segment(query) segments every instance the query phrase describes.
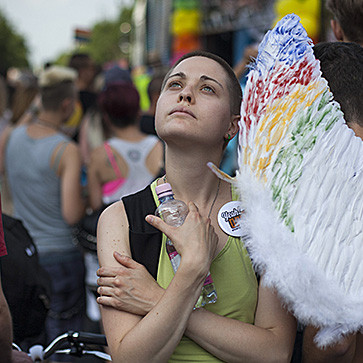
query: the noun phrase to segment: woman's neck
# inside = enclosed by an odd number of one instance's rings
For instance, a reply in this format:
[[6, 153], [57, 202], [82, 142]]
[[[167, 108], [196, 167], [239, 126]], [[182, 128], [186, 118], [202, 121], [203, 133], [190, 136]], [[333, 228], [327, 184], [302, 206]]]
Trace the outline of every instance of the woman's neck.
[[220, 161], [213, 153], [208, 153], [197, 150], [190, 150], [190, 152], [185, 151], [181, 152], [175, 151], [167, 147], [166, 150], [166, 174], [167, 182], [171, 184], [176, 197], [176, 198], [184, 200], [185, 202], [194, 201], [201, 208], [210, 205], [210, 200], [214, 198], [219, 181], [206, 164], [211, 161], [217, 165], [219, 165]]

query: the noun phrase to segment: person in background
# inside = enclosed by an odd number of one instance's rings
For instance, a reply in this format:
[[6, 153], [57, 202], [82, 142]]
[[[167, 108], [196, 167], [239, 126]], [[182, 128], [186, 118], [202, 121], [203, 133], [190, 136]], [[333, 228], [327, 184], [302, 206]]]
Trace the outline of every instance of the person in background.
[[151, 135], [155, 135], [157, 136], [155, 128], [155, 114], [157, 101], [159, 97], [161, 90], [162, 83], [164, 78], [165, 74], [161, 75], [154, 76], [151, 80], [148, 85], [147, 92], [150, 102], [150, 106], [148, 110], [142, 113], [140, 121], [140, 129], [143, 133]]
[[[12, 342], [12, 324], [11, 317], [8, 305], [4, 295], [1, 283], [1, 257], [7, 254], [7, 252], [4, 237], [4, 233], [3, 228], [2, 221], [0, 218], [0, 327], [1, 325], [0, 334], [0, 363], [4, 363], [11, 362], [11, 358], [12, 348], [11, 346]], [[0, 212], [1, 210], [1, 201], [0, 203]]]
[[8, 92], [7, 85], [4, 78], [0, 75], [0, 178], [1, 190], [3, 197], [3, 203], [7, 207], [3, 208], [7, 214], [11, 215], [13, 210], [12, 203], [8, 187], [7, 179], [5, 174], [3, 165], [4, 165], [3, 159], [4, 155], [4, 141], [6, 138], [5, 134], [9, 133], [8, 129], [10, 129], [9, 125], [12, 114], [8, 107]]
[[3, 165], [4, 165], [3, 161], [5, 149], [5, 143], [13, 129], [15, 127], [22, 124], [26, 124], [30, 122], [32, 118], [32, 112], [35, 111], [33, 107], [39, 102], [38, 99], [39, 95], [38, 80], [32, 72], [28, 71], [21, 71], [16, 68], [10, 68], [7, 73], [7, 77], [8, 87], [12, 89], [11, 96], [8, 107], [4, 114], [8, 113], [10, 116], [3, 118], [2, 128], [0, 136], [0, 165], [1, 187], [3, 199], [2, 198], [3, 203], [2, 207], [4, 212], [9, 215], [13, 215], [13, 203], [10, 195], [8, 181]]
[[335, 36], [338, 41], [350, 42], [354, 42], [359, 44], [363, 47], [363, 0], [327, 0], [326, 5], [328, 9], [333, 15], [333, 19], [331, 21], [331, 27]]
[[245, 75], [248, 70], [248, 65], [257, 57], [258, 53], [258, 44], [253, 44], [246, 46], [246, 47], [243, 52], [243, 55], [241, 59], [233, 68], [237, 78], [240, 79], [244, 75]]
[[[218, 223], [218, 211], [228, 203], [238, 199], [235, 189], [228, 183], [217, 178], [208, 168], [207, 161], [219, 165], [226, 145], [238, 132], [242, 92], [238, 81], [231, 67], [221, 57], [198, 50], [181, 57], [166, 75], [157, 105], [155, 118], [157, 133], [166, 145], [166, 174], [138, 193], [126, 197], [107, 208], [100, 217], [98, 228], [99, 288], [102, 319], [112, 357], [116, 361], [130, 362], [141, 361], [188, 361], [199, 362], [240, 361], [290, 362], [295, 337], [296, 321], [283, 307], [275, 291], [265, 286], [263, 275], [259, 283], [241, 238], [232, 236], [230, 231], [224, 231]], [[166, 182], [170, 183], [176, 198], [188, 203], [189, 213], [183, 225], [179, 227], [169, 226], [154, 214], [157, 204], [155, 187]], [[209, 270], [213, 279], [218, 296], [217, 303], [194, 309]], [[174, 275], [165, 247], [166, 235], [171, 240], [181, 257], [179, 267]], [[136, 261], [134, 252], [144, 246], [150, 251], [153, 244], [157, 255], [147, 253], [146, 261], [156, 267], [152, 276], [145, 267]]]
[[84, 53], [74, 53], [71, 57], [67, 66], [77, 71], [78, 76], [76, 82], [76, 86], [79, 92], [79, 98], [81, 102], [83, 114], [86, 112], [89, 107], [95, 104], [96, 100], [96, 96], [93, 89], [93, 82], [97, 72], [97, 68], [92, 59], [88, 54]]
[[[163, 149], [161, 141], [154, 135], [144, 135], [139, 129], [138, 121], [140, 113], [139, 100], [139, 94], [131, 80], [115, 82], [115, 77], [112, 82], [106, 76], [106, 88], [99, 94], [99, 112], [112, 136], [92, 151], [88, 168], [88, 187], [89, 205], [95, 211], [102, 207], [118, 200], [125, 195], [141, 190], [155, 178], [162, 166], [163, 160]], [[96, 254], [91, 251], [85, 251], [87, 296], [88, 306], [97, 305], [94, 294], [89, 294], [88, 291], [95, 293], [97, 288], [97, 278], [96, 271], [99, 267]], [[99, 308], [96, 313], [89, 310], [90, 317], [99, 313]]]
[[8, 107], [8, 90], [6, 82], [4, 77], [0, 75], [0, 135], [2, 134], [5, 128], [9, 123], [9, 121], [12, 115], [11, 112]]
[[[112, 132], [107, 124], [103, 121], [102, 113], [97, 102], [88, 109], [82, 121], [80, 132], [79, 143], [81, 150], [83, 163], [87, 170], [92, 151], [103, 144], [103, 142], [111, 136]], [[102, 72], [98, 74], [95, 80], [95, 91], [98, 96], [102, 90], [111, 84], [124, 81], [127, 82], [132, 82], [131, 76], [129, 71], [118, 64], [113, 64]]]
[[[330, 88], [335, 100], [339, 102], [348, 126], [354, 131], [355, 135], [363, 140], [363, 90], [362, 86], [363, 82], [363, 48], [356, 43], [336, 42], [331, 43], [320, 43], [314, 46], [314, 53], [316, 58], [320, 61], [320, 65], [323, 77], [327, 80]], [[362, 333], [352, 334], [343, 337], [340, 343], [325, 349], [320, 349], [314, 344], [314, 339], [317, 329], [311, 325], [304, 328], [303, 341], [303, 362], [308, 363], [334, 363], [363, 362], [363, 337]]]
[[46, 323], [48, 340], [54, 338], [65, 331], [82, 329], [84, 306], [84, 267], [82, 255], [73, 242], [71, 227], [81, 219], [85, 211], [85, 202], [82, 197], [80, 180], [81, 170], [81, 159], [78, 146], [60, 131], [63, 124], [67, 121], [74, 110], [74, 106], [77, 99], [77, 92], [75, 84], [76, 72], [68, 67], [51, 66], [42, 73], [39, 80], [42, 106], [38, 116], [30, 124], [17, 127], [10, 134], [6, 147], [5, 167], [8, 177], [11, 195], [14, 203], [14, 217], [22, 220], [38, 249], [40, 263], [47, 271], [51, 277], [52, 289], [50, 312]]
[[29, 109], [32, 105], [39, 93], [38, 83], [38, 79], [32, 72], [28, 71], [20, 71], [18, 79], [13, 81], [14, 90], [12, 94], [10, 105], [10, 109], [12, 113], [12, 116], [10, 120], [10, 124], [14, 126], [18, 124], [23, 116]]
[[[0, 324], [1, 328], [0, 337], [0, 349], [1, 353], [0, 360], [1, 363], [6, 363], [11, 362], [12, 346], [11, 348], [12, 340], [12, 324], [11, 317], [8, 305], [4, 295], [3, 290], [1, 284], [1, 274], [0, 276]], [[3, 242], [0, 242], [0, 257], [7, 253]], [[0, 272], [1, 270], [1, 259], [0, 261]]]
[[162, 166], [163, 147], [157, 137], [151, 135], [147, 136], [140, 132], [138, 122], [140, 115], [139, 94], [132, 82], [121, 81], [116, 83], [109, 84], [101, 93], [99, 97], [99, 106], [104, 120], [110, 129], [113, 136], [92, 152], [88, 170], [88, 180], [90, 205], [93, 210], [100, 208], [103, 204], [109, 204], [118, 200], [125, 195], [133, 193], [142, 189], [156, 177]]
[[96, 104], [97, 95], [94, 89], [94, 82], [97, 72], [97, 68], [90, 56], [85, 53], [76, 53], [71, 56], [67, 66], [77, 71], [77, 75], [76, 86], [78, 90], [78, 97], [79, 99], [76, 103], [74, 111], [63, 127], [66, 133], [74, 139], [72, 140], [78, 141], [79, 133], [82, 123], [83, 118], [89, 108], [90, 108]]
[[[12, 349], [12, 333], [13, 329], [12, 325], [12, 321], [8, 305], [6, 300], [4, 294], [1, 282], [1, 257], [6, 255], [7, 253], [4, 237], [4, 234], [2, 220], [0, 217], [0, 328], [0, 363], [21, 363], [32, 362], [31, 358], [25, 353], [16, 351]], [[2, 215], [1, 204], [1, 195], [0, 198], [0, 216]]]

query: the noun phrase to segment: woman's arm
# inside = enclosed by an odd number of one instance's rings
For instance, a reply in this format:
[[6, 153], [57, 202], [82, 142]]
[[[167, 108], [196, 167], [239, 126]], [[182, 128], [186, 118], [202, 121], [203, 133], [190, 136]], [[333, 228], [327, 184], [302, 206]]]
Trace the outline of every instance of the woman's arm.
[[[218, 239], [210, 222], [202, 218], [194, 205], [189, 205], [190, 212], [183, 226], [178, 228], [167, 226], [161, 220], [157, 222], [165, 225], [165, 231], [175, 236], [173, 242], [179, 249], [181, 260], [180, 266], [170, 285], [151, 309], [143, 318], [138, 315], [108, 307], [101, 307], [102, 319], [112, 356], [115, 361], [139, 361], [158, 362], [167, 361], [178, 344], [185, 330], [194, 306], [201, 292], [202, 285], [207, 273], [214, 254]], [[127, 218], [122, 202], [118, 202], [106, 209], [101, 215], [98, 226], [98, 253], [100, 266], [118, 266], [117, 262], [112, 255], [115, 250], [124, 255], [130, 256]]]
[[[222, 360], [230, 362], [246, 361], [251, 362], [290, 362], [294, 344], [296, 328], [295, 319], [283, 309], [280, 301], [274, 292], [264, 286], [260, 286], [258, 303], [254, 325], [249, 324], [214, 314], [204, 309], [197, 309], [190, 316], [185, 334], [205, 349]], [[99, 270], [99, 285], [102, 286], [101, 296], [96, 300], [102, 305], [125, 311], [132, 311], [136, 314], [143, 315], [153, 307], [161, 298], [165, 292], [156, 282], [143, 266], [127, 257], [115, 254], [115, 258], [119, 263], [118, 267], [104, 267]]]
[[294, 346], [296, 327], [296, 321], [282, 306], [280, 301], [275, 292], [268, 288], [261, 285], [259, 289], [258, 302], [254, 325], [245, 323], [239, 321], [214, 314], [204, 309], [199, 309], [194, 312], [188, 324], [185, 334], [208, 351], [224, 361], [231, 362], [290, 362]]
[[[273, 291], [261, 285], [259, 291], [258, 305], [256, 312], [255, 325], [249, 324], [214, 314], [204, 309], [197, 309], [190, 315], [185, 334], [205, 349], [222, 360], [230, 362], [239, 362], [243, 361], [254, 362], [290, 362], [294, 344], [296, 329], [295, 319], [283, 309], [281, 302]], [[98, 302], [103, 305], [126, 311], [131, 311], [137, 314], [144, 315], [163, 298], [164, 291], [148, 273], [144, 267], [127, 257], [115, 254], [118, 265], [103, 267], [98, 272], [101, 297], [98, 298]]]

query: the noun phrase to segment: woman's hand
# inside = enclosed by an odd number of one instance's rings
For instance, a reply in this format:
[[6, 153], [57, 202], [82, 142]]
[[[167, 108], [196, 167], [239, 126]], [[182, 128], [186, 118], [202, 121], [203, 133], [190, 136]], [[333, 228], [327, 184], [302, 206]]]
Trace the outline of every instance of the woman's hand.
[[188, 264], [191, 272], [204, 274], [204, 278], [209, 270], [210, 265], [216, 253], [218, 241], [218, 236], [216, 234], [209, 218], [205, 218], [201, 216], [196, 205], [192, 202], [188, 203], [189, 213], [183, 225], [179, 227], [176, 227], [168, 225], [161, 219], [152, 215], [146, 216], [146, 221], [169, 237], [178, 252], [181, 256], [181, 264], [184, 262]]
[[[112, 307], [119, 310], [143, 316], [147, 314], [157, 303], [163, 295], [164, 291], [147, 271], [145, 267], [126, 256], [114, 251], [114, 257], [119, 263], [120, 267], [101, 267], [97, 272], [100, 297], [97, 298], [97, 302], [102, 305]], [[213, 227], [208, 219], [201, 217], [194, 203], [189, 203], [189, 213], [183, 225], [179, 227], [173, 227], [168, 225], [159, 218], [152, 216], [148, 216], [147, 221], [167, 235], [173, 242], [177, 250], [182, 257], [182, 263], [188, 263], [188, 269], [192, 274], [200, 273], [202, 279], [204, 279], [209, 270], [211, 262], [215, 255], [218, 239]]]
[[120, 267], [102, 267], [97, 270], [99, 288], [97, 290], [100, 295], [96, 300], [100, 305], [112, 307], [118, 310], [124, 311], [138, 315], [144, 316], [154, 307], [164, 293], [164, 291], [157, 283], [149, 273], [144, 266], [136, 262], [130, 258], [114, 251], [114, 258], [120, 263]]

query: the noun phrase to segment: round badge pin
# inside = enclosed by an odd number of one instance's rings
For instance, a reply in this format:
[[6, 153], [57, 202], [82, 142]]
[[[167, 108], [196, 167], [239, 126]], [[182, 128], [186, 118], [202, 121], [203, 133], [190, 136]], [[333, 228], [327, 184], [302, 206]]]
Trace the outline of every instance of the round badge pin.
[[227, 234], [236, 237], [242, 237], [243, 233], [242, 229], [239, 223], [243, 215], [243, 211], [242, 207], [241, 202], [237, 201], [232, 201], [227, 203], [222, 206], [218, 213], [218, 223], [221, 229]]

